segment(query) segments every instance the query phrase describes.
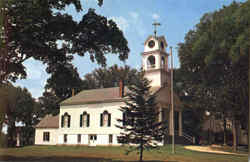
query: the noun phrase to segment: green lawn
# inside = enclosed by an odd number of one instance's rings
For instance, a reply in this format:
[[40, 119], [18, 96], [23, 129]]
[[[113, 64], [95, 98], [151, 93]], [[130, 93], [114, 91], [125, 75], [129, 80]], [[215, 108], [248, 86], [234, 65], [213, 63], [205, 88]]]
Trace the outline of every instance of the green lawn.
[[[125, 154], [126, 147], [98, 147], [76, 146], [27, 146], [29, 147], [17, 148], [0, 149], [0, 160], [21, 160], [25, 161], [29, 160], [42, 161], [78, 161], [89, 161], [87, 162], [96, 161], [104, 162], [107, 161], [134, 161], [138, 159], [138, 155], [136, 153], [132, 153], [128, 155]], [[208, 153], [203, 153], [184, 149], [184, 147], [179, 145], [176, 146], [176, 155], [171, 154], [171, 148], [169, 144], [168, 146], [162, 147], [158, 150], [146, 151], [144, 156], [144, 160], [149, 161], [157, 161], [180, 162], [240, 162], [247, 161], [247, 156], [225, 155], [214, 154]]]

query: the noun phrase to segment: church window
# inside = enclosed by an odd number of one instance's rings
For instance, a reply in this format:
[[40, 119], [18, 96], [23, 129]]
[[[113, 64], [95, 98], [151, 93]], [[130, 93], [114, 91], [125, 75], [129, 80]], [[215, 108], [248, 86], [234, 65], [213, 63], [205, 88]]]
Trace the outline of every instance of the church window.
[[101, 128], [102, 126], [106, 127], [110, 127], [111, 125], [111, 114], [106, 111], [104, 111], [100, 116], [100, 124]]
[[77, 139], [78, 143], [81, 143], [81, 134], [78, 134]]
[[155, 68], [155, 57], [151, 55], [151, 56], [148, 57], [147, 62], [147, 67], [150, 68]]
[[149, 41], [148, 45], [151, 49], [152, 48], [156, 45], [155, 44], [154, 40], [150, 40], [152, 41]]
[[61, 127], [64, 128], [69, 128], [70, 127], [70, 123], [71, 117], [67, 112], [63, 115], [62, 114], [61, 121]]
[[64, 143], [67, 143], [67, 134], [64, 134]]
[[165, 59], [163, 55], [161, 58], [161, 63], [163, 69], [165, 66]]
[[113, 135], [111, 134], [109, 134], [109, 144], [112, 144], [113, 142]]
[[164, 49], [164, 43], [163, 42], [159, 43], [161, 44], [161, 48]]
[[127, 113], [123, 112], [123, 118], [122, 122], [123, 126], [125, 126], [127, 122], [126, 123], [127, 117], [126, 119], [126, 114]]
[[45, 142], [49, 142], [50, 140], [50, 133], [48, 132], [44, 132], [43, 135], [43, 141]]
[[97, 135], [89, 135], [89, 139], [92, 140], [97, 140]]
[[90, 115], [85, 111], [86, 112], [82, 112], [84, 113], [80, 115], [80, 127], [89, 127], [90, 122], [89, 117], [90, 119]]

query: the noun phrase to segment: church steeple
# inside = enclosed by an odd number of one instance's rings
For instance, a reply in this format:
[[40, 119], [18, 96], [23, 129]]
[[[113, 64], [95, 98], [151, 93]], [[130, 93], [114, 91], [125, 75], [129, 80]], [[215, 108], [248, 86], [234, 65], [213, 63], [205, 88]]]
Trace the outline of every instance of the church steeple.
[[157, 26], [160, 26], [162, 24], [155, 22], [152, 24], [154, 27], [154, 34], [156, 38], [157, 34], [157, 29], [156, 31]]
[[[145, 77], [151, 81], [151, 86], [154, 87], [160, 87], [165, 85], [167, 81], [168, 65], [168, 58], [169, 54], [166, 51], [167, 43], [164, 36], [157, 36], [155, 32], [155, 34], [153, 37], [152, 35], [147, 38], [144, 44], [144, 51], [142, 54], [142, 62], [143, 70], [146, 72]], [[155, 24], [155, 26], [160, 25], [155, 23], [153, 25]]]

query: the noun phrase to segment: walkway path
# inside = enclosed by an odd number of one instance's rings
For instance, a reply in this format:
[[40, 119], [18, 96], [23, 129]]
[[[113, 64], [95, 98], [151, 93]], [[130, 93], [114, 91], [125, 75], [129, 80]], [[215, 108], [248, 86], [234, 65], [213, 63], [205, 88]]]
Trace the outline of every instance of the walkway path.
[[220, 154], [235, 155], [242, 155], [244, 156], [248, 154], [243, 154], [228, 152], [223, 151], [215, 150], [210, 146], [184, 146], [185, 149], [189, 149], [190, 150], [203, 152], [214, 153]]

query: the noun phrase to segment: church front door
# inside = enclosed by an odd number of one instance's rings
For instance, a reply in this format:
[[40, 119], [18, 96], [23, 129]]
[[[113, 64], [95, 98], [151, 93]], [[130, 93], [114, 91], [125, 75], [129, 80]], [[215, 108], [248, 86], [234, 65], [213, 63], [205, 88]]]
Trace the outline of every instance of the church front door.
[[89, 135], [89, 146], [96, 146], [97, 136], [96, 134], [91, 134], [93, 135]]

